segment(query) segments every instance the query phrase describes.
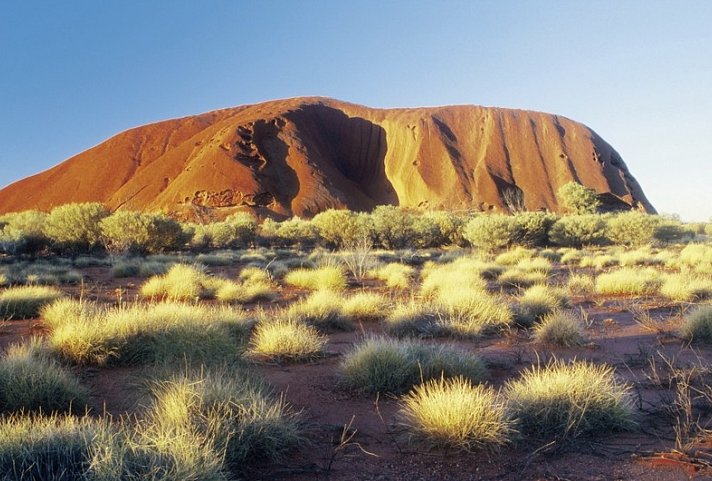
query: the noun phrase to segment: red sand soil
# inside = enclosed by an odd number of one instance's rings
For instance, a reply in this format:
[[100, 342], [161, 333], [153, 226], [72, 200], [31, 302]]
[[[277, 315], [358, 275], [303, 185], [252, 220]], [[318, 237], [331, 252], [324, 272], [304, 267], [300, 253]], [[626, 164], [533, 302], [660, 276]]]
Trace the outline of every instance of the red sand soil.
[[164, 210], [186, 218], [221, 218], [236, 211], [251, 211], [259, 216], [312, 215], [329, 208], [367, 210], [381, 204], [457, 209], [505, 210], [504, 192], [520, 192], [528, 210], [558, 210], [555, 192], [566, 182], [577, 181], [598, 191], [610, 207], [631, 205], [653, 213], [654, 209], [616, 151], [588, 127], [560, 116], [530, 111], [468, 106], [398, 109], [374, 109], [320, 97], [287, 99], [236, 107], [130, 129], [48, 170], [0, 189], [0, 213], [32, 209], [46, 210], [66, 202], [101, 201], [111, 209]]
[[[640, 431], [581, 440], [574, 445], [548, 447], [529, 445], [511, 447], [492, 453], [423, 452], [407, 446], [394, 432], [398, 403], [396, 398], [352, 393], [339, 386], [338, 368], [340, 355], [346, 352], [365, 335], [381, 332], [377, 323], [365, 324], [355, 332], [329, 334], [328, 357], [305, 364], [256, 364], [255, 368], [304, 418], [307, 442], [281, 463], [257, 465], [247, 474], [254, 481], [379, 480], [390, 481], [449, 480], [453, 481], [480, 480], [604, 481], [615, 480], [672, 481], [694, 479], [712, 479], [707, 463], [712, 453], [712, 441], [703, 439], [684, 452], [675, 452], [671, 420], [653, 412], [671, 392], [645, 383], [649, 358], [659, 352], [680, 362], [710, 362], [712, 349], [705, 347], [692, 350], [669, 335], [679, 318], [679, 307], [665, 305], [658, 299], [646, 299], [652, 316], [661, 320], [659, 331], [650, 331], [634, 321], [629, 310], [630, 300], [623, 298], [609, 300], [573, 298], [572, 302], [588, 311], [590, 345], [575, 349], [549, 349], [531, 344], [522, 333], [501, 338], [473, 341], [423, 340], [434, 343], [445, 342], [482, 356], [491, 365], [492, 385], [499, 386], [533, 363], [551, 358], [582, 359], [613, 365], [620, 376], [639, 385], [636, 394], [641, 411]], [[81, 379], [91, 389], [94, 413], [107, 412], [115, 417], [132, 412], [145, 400], [141, 368], [90, 368], [80, 370]], [[105, 267], [83, 269], [90, 287], [84, 294], [114, 303], [119, 289], [124, 299], [135, 298], [140, 279], [111, 279]], [[41, 321], [8, 321], [0, 335], [0, 348], [35, 333], [41, 333]], [[235, 275], [235, 268], [216, 268], [212, 270]], [[284, 290], [281, 297], [293, 297], [296, 292]], [[75, 296], [79, 287], [66, 288]], [[347, 440], [341, 443], [344, 432]]]

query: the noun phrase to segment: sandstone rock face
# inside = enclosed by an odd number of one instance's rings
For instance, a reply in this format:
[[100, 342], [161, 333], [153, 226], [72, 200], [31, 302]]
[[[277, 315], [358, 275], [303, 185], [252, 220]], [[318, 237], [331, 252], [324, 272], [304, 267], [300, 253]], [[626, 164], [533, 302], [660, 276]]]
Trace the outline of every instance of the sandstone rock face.
[[530, 210], [560, 210], [554, 193], [565, 183], [576, 180], [602, 194], [606, 204], [615, 207], [631, 207], [654, 213], [654, 209], [616, 151], [588, 127], [560, 116], [536, 112], [474, 106], [396, 109], [374, 109], [324, 98], [297, 98], [237, 107], [130, 129], [44, 172], [19, 181], [0, 191], [0, 212], [50, 208], [69, 202], [98, 201], [113, 209], [164, 210], [186, 218], [220, 218], [237, 211], [251, 211], [261, 216], [309, 216], [331, 207], [366, 211], [380, 204], [449, 209], [507, 210], [512, 198]]

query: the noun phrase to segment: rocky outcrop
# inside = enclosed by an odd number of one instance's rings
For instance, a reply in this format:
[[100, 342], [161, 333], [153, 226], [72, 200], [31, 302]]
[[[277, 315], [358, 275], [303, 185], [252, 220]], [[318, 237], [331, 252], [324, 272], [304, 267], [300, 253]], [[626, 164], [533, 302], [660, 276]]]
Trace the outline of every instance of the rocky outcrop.
[[311, 215], [331, 207], [367, 210], [381, 204], [455, 209], [506, 210], [513, 199], [530, 210], [560, 210], [554, 193], [563, 184], [575, 180], [601, 193], [608, 206], [655, 211], [617, 152], [588, 127], [560, 116], [536, 112], [474, 106], [398, 109], [374, 109], [324, 98], [296, 98], [234, 108], [143, 126], [126, 131], [44, 172], [19, 181], [0, 191], [0, 212], [48, 208], [68, 202], [99, 201], [113, 209], [164, 210], [183, 217], [208, 216], [219, 218], [240, 210], [252, 211], [261, 216]]

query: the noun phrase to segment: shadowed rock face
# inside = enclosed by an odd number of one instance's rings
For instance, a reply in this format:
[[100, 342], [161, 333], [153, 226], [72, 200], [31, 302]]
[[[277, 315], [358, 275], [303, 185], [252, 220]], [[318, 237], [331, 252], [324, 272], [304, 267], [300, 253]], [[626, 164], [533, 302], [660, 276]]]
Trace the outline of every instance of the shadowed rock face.
[[474, 106], [400, 109], [373, 109], [324, 98], [297, 98], [239, 107], [143, 126], [126, 131], [44, 172], [22, 180], [0, 190], [0, 212], [50, 208], [67, 202], [99, 201], [112, 209], [163, 210], [185, 217], [223, 217], [237, 211], [252, 211], [262, 216], [312, 215], [331, 207], [366, 211], [380, 204], [456, 209], [507, 210], [507, 198], [516, 193], [528, 210], [560, 210], [554, 195], [560, 186], [573, 180], [595, 189], [610, 207], [632, 207], [655, 212], [616, 151], [588, 127], [560, 116], [536, 112]]

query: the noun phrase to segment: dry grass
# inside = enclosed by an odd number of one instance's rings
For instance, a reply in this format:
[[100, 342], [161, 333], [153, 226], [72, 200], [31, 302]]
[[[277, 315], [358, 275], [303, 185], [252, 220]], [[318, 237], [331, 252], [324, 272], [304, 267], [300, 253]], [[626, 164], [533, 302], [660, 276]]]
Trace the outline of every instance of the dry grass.
[[400, 337], [412, 336], [421, 337], [431, 336], [437, 333], [437, 309], [428, 303], [414, 301], [397, 303], [389, 315], [384, 319], [383, 324], [384, 329], [388, 334]]
[[584, 434], [625, 430], [633, 427], [633, 413], [629, 386], [617, 381], [612, 367], [595, 365], [587, 362], [579, 362], [565, 363], [561, 361], [554, 361], [545, 366], [535, 366], [524, 371], [518, 379], [509, 382], [505, 389], [509, 414], [518, 420], [519, 430], [526, 436], [537, 438], [574, 438]]
[[391, 307], [391, 301], [382, 295], [377, 293], [366, 292], [364, 291], [352, 295], [345, 299], [342, 305], [342, 312], [344, 316], [354, 321], [372, 321], [384, 319], [389, 314]]
[[408, 289], [411, 284], [415, 270], [413, 267], [399, 263], [390, 263], [369, 272], [369, 276], [380, 280], [384, 281], [388, 288], [397, 289]]
[[575, 295], [589, 295], [595, 293], [595, 280], [592, 276], [585, 274], [571, 274], [567, 280], [566, 288], [569, 293]]
[[201, 298], [213, 297], [215, 284], [213, 280], [209, 277], [201, 266], [196, 265], [174, 264], [165, 275], [150, 277], [141, 287], [141, 296], [152, 298], [166, 298], [172, 300], [195, 300]]
[[286, 274], [283, 281], [289, 285], [303, 289], [312, 290], [317, 290], [326, 289], [339, 291], [345, 289], [347, 285], [347, 280], [342, 268], [335, 266], [326, 266], [314, 269], [296, 269]]
[[513, 318], [513, 313], [504, 299], [481, 292], [472, 293], [459, 291], [448, 292], [448, 296], [441, 295], [440, 300], [437, 304], [437, 329], [440, 333], [457, 337], [474, 338], [502, 331], [511, 325]]
[[508, 415], [505, 404], [497, 392], [490, 388], [482, 386], [473, 386], [469, 380], [458, 377], [453, 379], [434, 379], [416, 387], [401, 400], [400, 418], [410, 441], [430, 447], [441, 447], [461, 449], [469, 451], [477, 449], [492, 449], [508, 444], [514, 432], [514, 423]]
[[265, 359], [281, 361], [296, 361], [313, 359], [322, 356], [327, 341], [326, 337], [322, 335], [313, 327], [291, 320], [271, 320], [258, 323], [254, 330], [246, 356], [255, 359]]
[[622, 268], [617, 270], [599, 275], [596, 280], [596, 292], [605, 295], [616, 295], [639, 296], [652, 295], [657, 292], [662, 282], [660, 273], [652, 268]]
[[50, 349], [61, 358], [77, 364], [140, 364], [192, 360], [206, 363], [238, 358], [253, 322], [239, 309], [170, 302], [148, 305], [137, 304], [112, 308], [105, 308], [89, 303], [74, 301], [48, 307], [44, 312], [44, 317], [51, 330], [48, 339]]
[[697, 301], [712, 297], [712, 278], [686, 272], [666, 275], [660, 289], [660, 294], [672, 300], [683, 302], [688, 302]]
[[341, 367], [344, 385], [352, 389], [369, 392], [387, 392], [396, 393], [403, 392], [424, 379], [462, 376], [474, 382], [481, 382], [487, 378], [487, 369], [480, 358], [457, 349], [442, 345], [429, 345], [414, 341], [383, 338], [370, 338], [355, 347], [353, 351], [345, 355]]
[[712, 343], [712, 305], [704, 305], [698, 307], [686, 316], [680, 328], [680, 335], [689, 341], [709, 344]]
[[43, 286], [22, 286], [20, 287], [13, 287], [4, 289], [0, 291], [0, 319], [25, 319], [37, 317], [42, 307], [58, 299], [63, 296], [62, 292], [56, 288]]
[[544, 285], [535, 285], [526, 290], [520, 298], [515, 311], [515, 319], [521, 325], [527, 327], [532, 325], [546, 315], [558, 309], [568, 306], [568, 298], [565, 292], [561, 289]]
[[533, 338], [536, 343], [540, 344], [564, 347], [569, 347], [580, 346], [586, 342], [583, 326], [581, 322], [573, 313], [566, 311], [556, 311], [544, 316], [541, 321], [534, 326], [533, 333]]

